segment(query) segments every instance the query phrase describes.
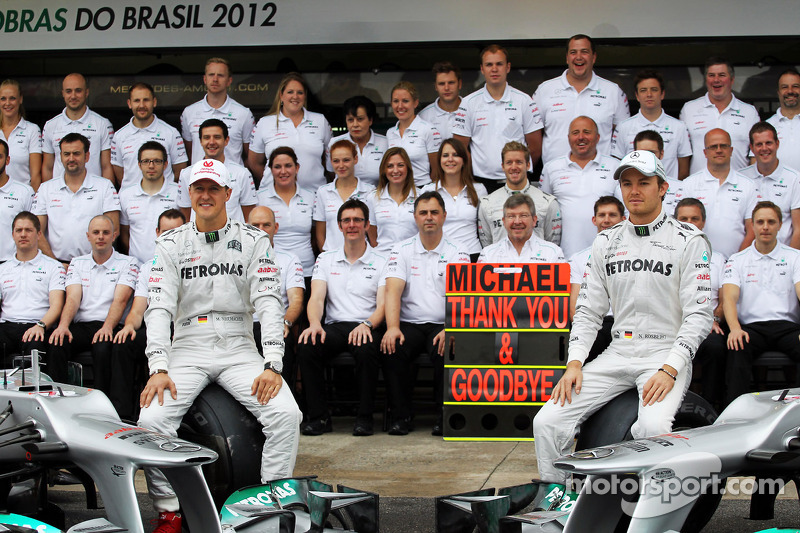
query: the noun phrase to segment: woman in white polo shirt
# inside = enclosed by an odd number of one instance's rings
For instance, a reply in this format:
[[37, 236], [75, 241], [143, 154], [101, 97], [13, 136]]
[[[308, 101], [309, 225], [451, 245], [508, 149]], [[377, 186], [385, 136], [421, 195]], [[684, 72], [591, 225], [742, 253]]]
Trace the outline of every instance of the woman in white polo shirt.
[[308, 94], [308, 85], [301, 75], [293, 72], [286, 75], [281, 82], [269, 112], [255, 126], [249, 149], [248, 162], [255, 179], [268, 183], [272, 181], [272, 175], [269, 168], [265, 168], [266, 156], [279, 146], [291, 146], [297, 155], [298, 161], [303, 170], [298, 175], [298, 183], [301, 187], [315, 190], [326, 183], [324, 163], [325, 151], [331, 139], [331, 129], [329, 123], [322, 114], [309, 111], [305, 108]]
[[388, 255], [393, 245], [414, 235], [418, 232], [414, 217], [414, 203], [419, 191], [414, 182], [414, 174], [409, 157], [405, 150], [399, 147], [390, 147], [386, 152], [381, 162], [378, 186], [375, 192], [367, 195], [367, 204], [370, 210], [370, 224], [368, 235], [370, 243], [381, 254]]
[[402, 81], [396, 84], [392, 90], [391, 97], [391, 106], [394, 114], [398, 121], [396, 125], [388, 130], [386, 135], [389, 147], [402, 147], [407, 153], [412, 165], [416, 187], [421, 187], [431, 182], [431, 174], [438, 174], [438, 168], [436, 164], [436, 155], [441, 143], [441, 136], [435, 126], [415, 115], [419, 102], [418, 92], [411, 82]]
[[23, 98], [19, 83], [14, 80], [5, 80], [0, 85], [0, 138], [8, 143], [10, 162], [7, 168], [7, 173], [11, 179], [31, 186], [37, 191], [41, 181], [42, 153], [41, 130], [37, 125], [27, 121], [24, 117]]

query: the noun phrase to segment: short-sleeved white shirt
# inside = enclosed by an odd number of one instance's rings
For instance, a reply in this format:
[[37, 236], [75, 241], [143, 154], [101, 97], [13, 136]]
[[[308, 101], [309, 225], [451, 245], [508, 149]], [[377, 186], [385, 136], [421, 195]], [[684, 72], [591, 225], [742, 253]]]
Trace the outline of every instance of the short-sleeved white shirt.
[[[324, 172], [323, 157], [329, 145], [332, 135], [330, 126], [323, 114], [308, 111], [304, 109], [302, 121], [295, 127], [292, 120], [279, 113], [276, 121], [276, 115], [268, 115], [259, 120], [253, 131], [250, 150], [256, 153], [264, 154], [267, 159], [275, 148], [282, 146], [292, 147], [297, 156], [299, 167], [297, 182], [300, 187], [315, 190], [326, 183]], [[268, 160], [261, 183], [272, 183], [272, 176]]]
[[[241, 165], [226, 160], [224, 164], [229, 173], [230, 187], [232, 191], [230, 199], [226, 203], [226, 209], [228, 217], [241, 222], [245, 222], [241, 206], [253, 206], [257, 204], [257, 193], [252, 175], [248, 169]], [[189, 192], [189, 180], [191, 173], [191, 166], [181, 170], [177, 193], [177, 206], [183, 208], [191, 208], [191, 203]], [[192, 209], [190, 219], [195, 221], [195, 214]]]
[[35, 124], [21, 117], [19, 122], [7, 139], [1, 129], [0, 132], [0, 139], [4, 140], [9, 146], [9, 153], [10, 161], [6, 168], [7, 174], [15, 181], [30, 185], [31, 180], [30, 169], [30, 153], [42, 153], [42, 137], [40, 128]]
[[315, 193], [309, 190], [298, 187], [288, 206], [276, 192], [273, 183], [269, 183], [258, 189], [257, 204], [271, 208], [275, 215], [275, 219], [279, 226], [278, 231], [273, 238], [275, 248], [295, 254], [300, 259], [303, 269], [307, 274], [311, 272], [315, 261], [314, 254], [311, 243], [312, 218]]
[[212, 118], [220, 119], [227, 125], [229, 134], [229, 141], [224, 150], [226, 160], [243, 164], [242, 153], [244, 144], [250, 144], [254, 121], [253, 113], [228, 95], [225, 102], [219, 109], [209, 106], [206, 95], [203, 99], [186, 107], [181, 115], [181, 132], [185, 141], [192, 143], [191, 163], [204, 159], [204, 152], [200, 144], [199, 127], [206, 120]]
[[562, 250], [559, 246], [539, 238], [534, 233], [529, 240], [525, 242], [521, 253], [517, 253], [516, 249], [508, 237], [490, 245], [483, 249], [478, 260], [479, 263], [554, 263], [567, 262]]
[[376, 227], [377, 235], [377, 245], [376, 250], [383, 255], [388, 255], [394, 245], [414, 235], [419, 232], [414, 219], [414, 202], [420, 191], [412, 190], [408, 197], [399, 205], [390, 197], [388, 187], [383, 190], [379, 198], [376, 193], [367, 195], [367, 202], [370, 212], [370, 224]]
[[704, 152], [705, 145], [704, 136], [710, 129], [720, 128], [726, 131], [731, 137], [733, 152], [731, 160], [731, 169], [736, 170], [744, 168], [748, 163], [747, 157], [749, 150], [749, 129], [760, 120], [756, 107], [738, 100], [734, 94], [731, 101], [721, 114], [706, 94], [683, 105], [680, 115], [680, 120], [686, 124], [690, 136], [693, 153], [690, 170], [693, 174], [706, 168], [707, 162]]
[[453, 123], [452, 134], [471, 138], [470, 146], [473, 174], [483, 178], [504, 181], [505, 175], [502, 169], [502, 149], [508, 141], [516, 141], [525, 144], [525, 135], [543, 128], [540, 114], [533, 101], [528, 95], [507, 84], [503, 95], [500, 100], [495, 100], [490, 94], [485, 86], [463, 98]]
[[723, 285], [730, 284], [740, 287], [740, 295], [737, 304], [737, 312], [740, 325], [771, 320], [787, 320], [800, 324], [800, 307], [794, 285], [800, 281], [800, 251], [779, 243], [769, 254], [760, 254], [754, 243], [747, 248], [731, 256], [726, 263], [722, 281]]
[[683, 197], [682, 182], [678, 181], [677, 179], [667, 178], [667, 182], [669, 186], [668, 190], [664, 197], [663, 203], [664, 209], [669, 216], [674, 216], [675, 209], [678, 203]]
[[411, 161], [415, 184], [419, 188], [431, 182], [431, 170], [429, 154], [437, 153], [442, 141], [441, 133], [430, 123], [417, 116], [406, 129], [401, 137], [399, 129], [399, 122], [393, 127], [388, 130], [386, 136], [389, 147], [401, 147], [406, 151]]
[[139, 269], [139, 273], [137, 278], [137, 282], [134, 293], [134, 297], [138, 297], [149, 298], [149, 280], [154, 262], [154, 258], [151, 259], [142, 263]]
[[784, 116], [779, 108], [778, 111], [771, 117], [767, 119], [767, 122], [774, 126], [778, 134], [778, 139], [780, 143], [778, 150], [778, 158], [784, 164], [795, 169], [800, 169], [800, 115], [796, 115], [791, 119]]
[[113, 128], [109, 120], [91, 110], [87, 107], [86, 111], [82, 117], [73, 121], [66, 116], [66, 109], [60, 114], [51, 119], [45, 124], [42, 134], [42, 153], [54, 154], [53, 178], [63, 177], [64, 169], [61, 161], [59, 144], [62, 138], [70, 133], [78, 133], [84, 136], [90, 141], [89, 160], [86, 165], [87, 174], [102, 176], [102, 172], [100, 159], [102, 151], [111, 149], [112, 140], [114, 132]]
[[706, 168], [700, 172], [690, 175], [681, 184], [683, 198], [696, 198], [704, 204], [706, 211], [706, 222], [704, 230], [715, 252], [720, 252], [729, 257], [738, 251], [746, 232], [745, 221], [752, 218], [752, 211], [758, 200], [757, 184], [737, 171], [731, 170], [721, 186], [718, 179], [711, 175]]
[[366, 252], [352, 264], [346, 259], [343, 249], [337, 249], [321, 253], [317, 259], [313, 270], [312, 281], [317, 280], [326, 282], [326, 324], [338, 322], [361, 322], [369, 318], [376, 308], [378, 288], [386, 283], [382, 275], [387, 259], [368, 246]]
[[424, 120], [430, 123], [439, 131], [442, 140], [452, 138], [453, 134], [453, 126], [455, 122], [457, 111], [446, 111], [438, 105], [440, 99], [437, 97], [435, 101], [427, 106], [419, 112], [418, 116]]
[[611, 155], [619, 159], [634, 150], [634, 140], [637, 134], [644, 130], [650, 130], [659, 133], [664, 143], [664, 155], [662, 160], [667, 177], [673, 180], [678, 180], [678, 158], [688, 157], [692, 156], [692, 148], [687, 128], [683, 122], [668, 115], [662, 110], [661, 115], [652, 123], [640, 112], [618, 124], [612, 137], [611, 148]]
[[[344, 246], [343, 234], [338, 227], [337, 218], [338, 210], [344, 202], [336, 189], [337, 177], [334, 181], [318, 188], [315, 197], [312, 216], [313, 221], [326, 222], [326, 233], [323, 251], [335, 250]], [[357, 199], [366, 203], [366, 198], [371, 192], [374, 196], [375, 188], [357, 177], [357, 187], [348, 199]]]
[[619, 125], [630, 116], [627, 96], [617, 84], [593, 73], [589, 83], [580, 93], [568, 82], [566, 69], [562, 75], [540, 84], [532, 98], [543, 122], [544, 130], [542, 153], [542, 160], [545, 164], [561, 156], [570, 150], [568, 139], [569, 125], [577, 116], [588, 116], [597, 123], [600, 138], [597, 149], [600, 154], [611, 155], [611, 139], [614, 125]]
[[275, 250], [276, 261], [281, 271], [281, 291], [285, 312], [288, 308], [289, 304], [288, 293], [288, 289], [297, 288], [305, 290], [304, 270], [299, 259], [295, 254], [279, 250]]
[[93, 258], [91, 253], [73, 258], [68, 268], [65, 283], [66, 287], [73, 285], [82, 285], [82, 294], [80, 306], [74, 318], [74, 322], [104, 321], [108, 314], [117, 285], [124, 285], [135, 290], [138, 282], [139, 266], [134, 258], [114, 251], [109, 259], [102, 264], [97, 264]]
[[712, 309], [716, 309], [719, 303], [719, 291], [722, 284], [722, 279], [724, 268], [727, 258], [721, 253], [712, 250], [712, 254], [710, 259], [711, 291], [711, 298], [710, 300]]
[[13, 257], [0, 266], [0, 322], [32, 323], [41, 320], [50, 308], [49, 295], [51, 291], [64, 291], [65, 285], [65, 271], [62, 264], [39, 251], [35, 258], [24, 263]]
[[56, 258], [66, 261], [92, 251], [86, 235], [89, 223], [94, 216], [113, 211], [121, 211], [118, 195], [110, 180], [94, 175], [87, 175], [77, 192], [73, 193], [66, 184], [63, 177], [51, 179], [41, 184], [35, 196], [31, 210], [36, 215], [44, 215], [48, 216], [46, 237]]
[[156, 230], [159, 216], [168, 209], [178, 207], [178, 185], [172, 181], [165, 180], [160, 190], [151, 196], [142, 190], [141, 183], [123, 190], [119, 194], [120, 207], [121, 207], [120, 220], [121, 225], [129, 226], [129, 248], [128, 253], [140, 262], [144, 262], [152, 258], [155, 251]]
[[412, 323], [430, 323], [445, 324], [445, 314], [446, 266], [450, 263], [469, 263], [469, 257], [460, 244], [443, 237], [436, 248], [429, 251], [424, 248], [418, 234], [395, 245], [389, 257], [385, 273], [385, 278], [397, 278], [406, 282], [401, 298], [400, 321]]
[[742, 169], [740, 173], [754, 181], [758, 190], [758, 201], [767, 200], [771, 201], [780, 207], [782, 214], [782, 226], [778, 235], [778, 241], [789, 246], [793, 230], [791, 215], [791, 209], [800, 209], [800, 173], [796, 170], [779, 163], [775, 171], [770, 176], [764, 176], [759, 173], [755, 164]]
[[[435, 188], [432, 183], [422, 188], [422, 192], [435, 191], [439, 193], [444, 201], [447, 214], [443, 228], [444, 235], [449, 239], [463, 245], [466, 252], [472, 254], [480, 252], [482, 248], [478, 235], [478, 205], [471, 205], [465, 186], [454, 198], [444, 187]], [[479, 199], [489, 195], [484, 185], [480, 183], [474, 183], [475, 190]]]
[[619, 164], [619, 159], [599, 154], [583, 168], [566, 156], [555, 159], [544, 165], [541, 180], [542, 191], [555, 195], [561, 209], [562, 225], [561, 247], [566, 255], [569, 256], [590, 245], [596, 236], [597, 231], [591, 220], [594, 213], [594, 204], [597, 199], [606, 195], [621, 197], [618, 184], [613, 175]]
[[359, 151], [358, 156], [358, 160], [355, 166], [355, 174], [358, 178], [374, 187], [377, 186], [380, 172], [380, 164], [385, 153], [388, 148], [388, 142], [385, 136], [377, 134], [370, 130], [370, 138], [364, 148], [360, 149], [349, 133], [337, 136], [331, 139], [326, 152], [326, 167], [329, 172], [333, 172], [330, 159], [330, 147], [337, 142], [341, 140], [347, 140], [353, 143]]
[[15, 216], [22, 211], [30, 211], [32, 205], [34, 194], [33, 190], [29, 185], [9, 179], [7, 183], [0, 188], [0, 230], [4, 234], [0, 241], [0, 261], [6, 261], [11, 259], [15, 255], [16, 251], [15, 245], [12, 236], [12, 223]]
[[164, 146], [167, 152], [167, 161], [164, 167], [164, 177], [171, 182], [176, 181], [171, 165], [187, 162], [188, 158], [185, 149], [184, 141], [177, 129], [168, 124], [154, 115], [154, 119], [149, 126], [142, 128], [136, 127], [133, 123], [133, 119], [114, 134], [111, 147], [111, 164], [123, 168], [123, 179], [119, 190], [130, 187], [140, 182], [143, 177], [138, 160], [138, 153], [140, 148], [145, 142], [154, 141]]

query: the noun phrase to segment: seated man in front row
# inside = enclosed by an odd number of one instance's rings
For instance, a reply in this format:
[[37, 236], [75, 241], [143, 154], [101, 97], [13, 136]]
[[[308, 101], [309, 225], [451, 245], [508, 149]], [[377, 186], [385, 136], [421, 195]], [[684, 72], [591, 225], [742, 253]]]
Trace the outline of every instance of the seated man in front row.
[[726, 373], [727, 397], [728, 402], [748, 392], [752, 375], [752, 362], [767, 350], [779, 350], [796, 361], [800, 361], [800, 303], [800, 251], [779, 242], [778, 237], [782, 224], [782, 212], [777, 205], [769, 201], [760, 201], [751, 214], [756, 238], [752, 245], [730, 257], [725, 267], [722, 279], [722, 305], [725, 319], [730, 330], [727, 341], [728, 352]]
[[559, 246], [538, 237], [533, 233], [537, 223], [537, 216], [534, 201], [529, 195], [517, 194], [508, 197], [503, 205], [502, 223], [507, 235], [501, 240], [485, 247], [480, 254], [477, 262], [492, 263], [514, 262], [519, 263], [542, 262], [547, 263], [566, 262], [563, 252]]
[[[290, 476], [295, 464], [299, 438], [300, 412], [289, 389], [281, 378], [283, 349], [283, 307], [274, 256], [266, 233], [227, 217], [226, 202], [231, 196], [227, 170], [221, 161], [201, 160], [192, 167], [188, 183], [195, 221], [164, 233], [157, 239], [155, 260], [149, 282], [149, 302], [145, 317], [150, 378], [141, 395], [140, 425], [174, 436], [183, 417], [203, 388], [212, 381], [218, 383], [258, 419], [265, 435], [260, 474], [263, 482]], [[182, 530], [178, 499], [163, 474], [158, 469], [147, 469], [146, 473], [154, 508], [159, 512], [157, 533], [178, 533]], [[252, 334], [252, 317], [254, 310], [259, 314], [262, 330], [263, 359], [258, 353]], [[174, 324], [174, 338], [170, 342], [170, 324]]]
[[[708, 276], [710, 246], [702, 232], [692, 226], [678, 222], [663, 210], [662, 201], [668, 187], [662, 164], [650, 151], [634, 151], [623, 158], [614, 176], [619, 182], [624, 204], [629, 212], [629, 219], [599, 234], [594, 241], [570, 336], [567, 369], [552, 392], [552, 402], [547, 402], [535, 417], [533, 427], [540, 478], [565, 484], [567, 474], [553, 466], [557, 458], [569, 452], [578, 426], [610, 400], [636, 386], [640, 399], [638, 418], [631, 429], [634, 439], [668, 432], [690, 381], [691, 360], [699, 344], [711, 329], [712, 315], [709, 303], [697, 297], [710, 291]], [[584, 366], [587, 356], [611, 303], [615, 318], [612, 342], [604, 352]]]
[[[314, 267], [311, 285], [311, 295], [307, 308], [310, 326], [299, 336], [297, 355], [302, 376], [307, 404], [307, 420], [300, 429], [304, 435], [319, 435], [332, 429], [325, 393], [325, 361], [344, 351], [350, 351], [356, 359], [356, 377], [359, 400], [357, 417], [353, 430], [353, 436], [368, 436], [373, 434], [374, 401], [379, 369], [378, 348], [379, 337], [373, 334], [374, 329], [382, 324], [384, 317], [384, 281], [381, 275], [387, 260], [367, 245], [366, 234], [369, 225], [369, 209], [361, 200], [349, 199], [340, 206], [337, 216], [339, 228], [344, 235], [344, 246], [340, 249], [321, 253]], [[326, 311], [325, 326], [321, 324], [324, 306]]]

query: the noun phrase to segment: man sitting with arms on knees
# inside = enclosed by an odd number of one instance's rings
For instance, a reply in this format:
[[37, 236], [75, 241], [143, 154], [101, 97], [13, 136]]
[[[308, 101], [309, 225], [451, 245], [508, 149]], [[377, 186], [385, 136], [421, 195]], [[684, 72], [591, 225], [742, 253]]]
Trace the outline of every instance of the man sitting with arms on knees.
[[[174, 436], [184, 415], [206, 385], [215, 381], [258, 418], [266, 438], [262, 453], [261, 478], [263, 482], [290, 476], [295, 464], [299, 435], [300, 412], [281, 376], [284, 349], [280, 284], [273, 252], [266, 233], [227, 217], [226, 204], [231, 195], [227, 170], [221, 161], [211, 159], [198, 162], [190, 169], [189, 194], [196, 221], [164, 233], [157, 239], [155, 261], [149, 283], [149, 306], [145, 314], [148, 337], [147, 352], [151, 376], [141, 395], [139, 425]], [[159, 513], [157, 533], [178, 533], [182, 530], [178, 499], [163, 474], [155, 468], [146, 471], [153, 506]], [[252, 317], [254, 310], [258, 312], [262, 328], [263, 359], [258, 353], [252, 335]], [[174, 324], [174, 338], [170, 341], [170, 324]]]
[[[704, 235], [695, 227], [678, 222], [663, 210], [662, 201], [668, 187], [662, 164], [650, 151], [634, 151], [623, 158], [614, 176], [619, 182], [624, 204], [629, 212], [629, 219], [599, 234], [594, 241], [570, 336], [567, 370], [552, 392], [552, 401], [545, 404], [534, 419], [534, 436], [541, 479], [565, 483], [567, 473], [554, 467], [555, 459], [570, 451], [577, 428], [602, 406], [627, 390], [636, 386], [640, 399], [638, 418], [630, 430], [635, 439], [669, 432], [677, 409], [690, 382], [691, 360], [698, 346], [711, 328], [711, 308], [707, 301], [700, 303], [697, 296], [711, 290], [708, 277], [710, 245]], [[606, 350], [584, 367], [584, 363], [610, 304], [615, 316], [612, 342]]]

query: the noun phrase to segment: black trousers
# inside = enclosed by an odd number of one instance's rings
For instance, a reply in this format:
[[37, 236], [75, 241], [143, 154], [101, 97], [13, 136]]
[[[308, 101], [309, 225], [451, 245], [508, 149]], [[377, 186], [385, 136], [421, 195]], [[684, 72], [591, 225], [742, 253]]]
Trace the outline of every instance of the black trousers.
[[[3, 350], [2, 355], [5, 358], [15, 354], [25, 355], [29, 355], [33, 349], [39, 350], [43, 354], [42, 361], [47, 362], [47, 354], [50, 349], [47, 340], [51, 331], [45, 331], [45, 336], [43, 341], [32, 341], [23, 343], [22, 338], [25, 332], [36, 324], [34, 323], [0, 322], [0, 346]], [[12, 360], [8, 359], [7, 363], [4, 359], [5, 368], [10, 366]], [[46, 374], [48, 370], [45, 366], [42, 370]]]
[[[57, 374], [64, 377], [57, 380], [65, 382], [67, 375], [67, 362], [73, 360], [81, 351], [90, 351], [92, 358], [93, 387], [102, 391], [107, 395], [110, 395], [111, 387], [111, 365], [113, 350], [113, 342], [107, 341], [92, 343], [93, 336], [103, 325], [103, 321], [91, 321], [87, 322], [74, 322], [69, 326], [74, 339], [70, 343], [66, 337], [63, 347], [53, 347], [54, 355], [51, 359], [51, 365], [55, 366]], [[115, 328], [115, 332], [120, 328]]]
[[[725, 384], [726, 380], [727, 352], [727, 328], [724, 335], [712, 331], [705, 340], [699, 346], [693, 363], [694, 367], [701, 368], [702, 378], [701, 376], [702, 396], [718, 409], [723, 408], [726, 404]], [[749, 381], [745, 386], [749, 388]]]
[[379, 368], [378, 348], [381, 336], [373, 330], [373, 341], [359, 346], [348, 343], [348, 336], [359, 322], [338, 322], [322, 325], [326, 335], [324, 344], [317, 339], [316, 345], [297, 343], [297, 359], [303, 382], [303, 389], [306, 401], [306, 414], [309, 421], [318, 420], [327, 416], [329, 411], [327, 399], [325, 379], [325, 370], [328, 360], [345, 351], [350, 352], [355, 358], [356, 383], [352, 385], [358, 389], [359, 404], [357, 414], [358, 418], [371, 418], [374, 411], [375, 397]]
[[728, 403], [742, 394], [748, 393], [752, 378], [752, 362], [765, 352], [771, 350], [783, 352], [795, 362], [800, 361], [800, 341], [798, 337], [800, 333], [800, 324], [789, 321], [770, 321], [758, 322], [742, 325], [742, 329], [749, 334], [750, 341], [744, 343], [744, 350], [728, 350], [726, 377]]
[[440, 415], [443, 407], [444, 358], [438, 354], [438, 346], [433, 346], [433, 340], [440, 331], [444, 328], [444, 324], [432, 323], [424, 323], [420, 324], [401, 322], [400, 328], [405, 338], [404, 344], [397, 343], [395, 354], [382, 354], [385, 378], [387, 383], [392, 416], [396, 420], [409, 418], [412, 413], [412, 396], [414, 384], [413, 364], [421, 353], [427, 353], [434, 367], [434, 392]]
[[121, 344], [114, 344], [112, 348], [111, 368], [109, 397], [121, 418], [129, 420], [138, 420], [138, 397], [141, 390], [141, 383], [146, 382], [149, 372], [145, 353], [147, 340], [146, 329], [144, 324], [136, 333], [135, 339], [131, 340], [130, 338]]
[[498, 180], [476, 176], [474, 178], [475, 181], [483, 184], [486, 188], [488, 193], [490, 194], [505, 185], [505, 180]]

